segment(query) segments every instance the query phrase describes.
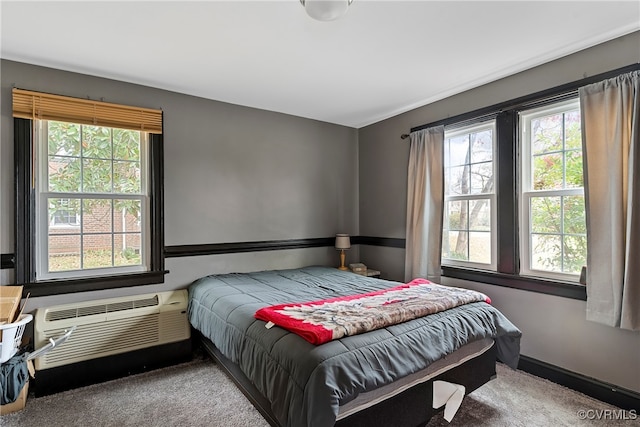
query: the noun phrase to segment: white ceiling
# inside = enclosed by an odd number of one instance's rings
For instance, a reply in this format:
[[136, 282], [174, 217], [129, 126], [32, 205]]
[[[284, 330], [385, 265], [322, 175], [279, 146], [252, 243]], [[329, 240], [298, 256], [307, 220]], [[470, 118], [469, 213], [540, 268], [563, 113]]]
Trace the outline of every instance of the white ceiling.
[[640, 2], [636, 1], [469, 1], [397, 1], [355, 0], [344, 17], [332, 22], [317, 22], [308, 17], [298, 0], [264, 1], [208, 1], [186, 2], [152, 1], [103, 2], [1, 1], [1, 58], [120, 80], [226, 102], [270, 110], [358, 128], [460, 92], [640, 29]]

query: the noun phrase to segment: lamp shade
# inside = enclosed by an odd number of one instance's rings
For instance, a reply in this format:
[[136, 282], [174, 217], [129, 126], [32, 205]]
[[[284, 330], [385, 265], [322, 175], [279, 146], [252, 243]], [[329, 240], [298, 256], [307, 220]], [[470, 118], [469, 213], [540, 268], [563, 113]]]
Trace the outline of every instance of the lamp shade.
[[304, 7], [308, 15], [314, 19], [321, 21], [331, 21], [336, 19], [345, 14], [349, 6], [353, 0], [300, 0]]
[[351, 244], [350, 242], [350, 238], [348, 234], [336, 234], [335, 248], [340, 250], [341, 249], [350, 249]]

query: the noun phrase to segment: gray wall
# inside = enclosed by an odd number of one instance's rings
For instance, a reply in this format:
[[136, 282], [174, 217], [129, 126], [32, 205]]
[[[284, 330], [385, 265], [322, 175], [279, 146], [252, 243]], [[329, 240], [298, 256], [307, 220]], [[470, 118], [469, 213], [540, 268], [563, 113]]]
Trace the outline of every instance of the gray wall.
[[[640, 62], [640, 32], [629, 35], [515, 75], [405, 113], [359, 130], [360, 197], [360, 235], [404, 239], [406, 219], [406, 174], [409, 150], [407, 142], [400, 139], [400, 135], [409, 132], [410, 128], [481, 108], [607, 71]], [[477, 283], [457, 281], [445, 278], [442, 283], [474, 288], [490, 295], [495, 306], [523, 331], [522, 354], [603, 381], [640, 392], [640, 334], [599, 325], [585, 320], [585, 303], [581, 301]], [[384, 277], [402, 281], [404, 273], [404, 250], [384, 247], [362, 246], [360, 252], [362, 262], [382, 271]]]
[[[122, 82], [3, 60], [0, 65], [1, 89], [0, 171], [2, 183], [0, 201], [0, 252], [14, 253], [13, 121], [11, 115], [11, 87], [15, 87], [83, 98], [102, 99], [109, 102], [162, 109], [164, 113], [165, 184], [165, 245], [179, 245], [330, 237], [338, 233], [358, 234], [358, 206], [357, 133], [355, 129], [287, 115], [228, 104]], [[55, 304], [181, 288], [202, 275], [224, 272], [297, 267], [311, 264], [338, 265], [338, 256], [334, 248], [328, 247], [225, 255], [172, 258], [165, 260], [169, 271], [164, 284], [30, 299], [27, 310]], [[14, 283], [12, 270], [2, 270], [2, 284]], [[348, 252], [349, 260], [357, 259], [358, 247]]]
[[[166, 245], [322, 237], [328, 237], [338, 232], [383, 237], [405, 238], [407, 144], [398, 137], [413, 127], [640, 61], [640, 32], [409, 112], [358, 130], [280, 114], [215, 102], [146, 87], [7, 61], [0, 61], [0, 179], [0, 253], [13, 253], [14, 228], [13, 141], [10, 88], [14, 86], [35, 90], [163, 109], [165, 114], [165, 221]], [[489, 293], [493, 301], [523, 332], [522, 351], [525, 355], [632, 390], [640, 391], [640, 334], [615, 329], [584, 321], [584, 302], [477, 283], [445, 281]], [[166, 266], [171, 272], [162, 285], [83, 293], [31, 299], [27, 309], [76, 301], [181, 288], [196, 278], [209, 273], [295, 267], [312, 264], [335, 264], [338, 256], [332, 248], [307, 249], [166, 259]], [[348, 252], [348, 262], [359, 260], [383, 272], [383, 277], [401, 281], [404, 273], [404, 249], [364, 246]], [[0, 270], [0, 284], [13, 284], [12, 270]]]

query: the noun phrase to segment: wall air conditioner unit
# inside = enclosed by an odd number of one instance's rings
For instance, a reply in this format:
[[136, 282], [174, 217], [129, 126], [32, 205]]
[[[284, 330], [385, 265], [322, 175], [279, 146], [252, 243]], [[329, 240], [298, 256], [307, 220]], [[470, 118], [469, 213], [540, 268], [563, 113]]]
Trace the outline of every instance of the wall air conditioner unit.
[[36, 370], [42, 370], [165, 344], [190, 339], [190, 327], [187, 317], [187, 289], [167, 292], [90, 301], [38, 309], [35, 316], [34, 329], [34, 347], [39, 348], [48, 343], [50, 338], [56, 338], [75, 325], [76, 329], [64, 345], [53, 349], [35, 360]]

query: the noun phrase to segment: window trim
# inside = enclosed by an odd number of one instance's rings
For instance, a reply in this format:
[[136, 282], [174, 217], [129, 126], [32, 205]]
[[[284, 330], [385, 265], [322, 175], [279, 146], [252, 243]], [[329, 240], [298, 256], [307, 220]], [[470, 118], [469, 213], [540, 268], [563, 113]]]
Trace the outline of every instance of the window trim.
[[520, 131], [519, 127], [518, 112], [562, 101], [571, 98], [575, 98], [580, 87], [614, 77], [632, 71], [640, 70], [640, 64], [636, 63], [610, 71], [516, 98], [507, 101], [412, 128], [410, 132], [441, 125], [452, 129], [459, 126], [479, 122], [496, 116], [497, 137], [499, 141], [509, 140], [513, 143], [498, 143], [497, 217], [499, 227], [497, 231], [498, 247], [497, 272], [442, 265], [442, 276], [447, 277], [478, 282], [580, 300], [587, 300], [586, 285], [554, 279], [544, 279], [520, 275], [519, 257], [520, 253], [518, 232], [519, 180], [517, 163], [514, 159], [520, 159], [520, 149], [517, 143]]
[[[519, 273], [523, 276], [562, 281], [563, 282], [579, 283], [580, 273], [574, 274], [544, 270], [536, 270], [531, 267], [531, 254], [530, 250], [531, 244], [531, 214], [529, 203], [532, 198], [549, 196], [554, 197], [577, 195], [584, 196], [584, 187], [578, 188], [566, 188], [551, 190], [534, 190], [531, 185], [532, 175], [531, 146], [530, 141], [531, 135], [525, 138], [526, 129], [521, 128], [518, 142], [521, 154], [520, 161], [521, 168], [520, 173], [521, 186], [519, 194], [520, 198], [519, 209], [519, 226], [521, 231], [520, 250], [522, 262]], [[575, 108], [580, 108], [578, 96], [555, 103], [531, 109], [522, 109], [517, 112], [521, 123], [528, 127], [532, 119], [546, 115], [563, 112]]]
[[[37, 252], [35, 256], [36, 273], [35, 280], [39, 282], [57, 279], [70, 279], [88, 277], [118, 275], [130, 273], [139, 273], [149, 271], [148, 254], [150, 247], [148, 218], [149, 214], [149, 163], [148, 158], [150, 134], [139, 130], [130, 130], [140, 133], [140, 191], [136, 193], [94, 193], [81, 191], [75, 192], [53, 192], [49, 190], [49, 178], [48, 125], [52, 120], [35, 120], [34, 125], [36, 142], [35, 146], [36, 154], [34, 170], [36, 174], [35, 187], [36, 209], [35, 216], [36, 220], [35, 237]], [[142, 214], [140, 234], [142, 249], [141, 263], [134, 265], [118, 266], [59, 271], [48, 271], [49, 255], [48, 235], [49, 231], [47, 210], [44, 206], [49, 198], [81, 199], [100, 199], [113, 201], [117, 199], [139, 200]], [[85, 234], [81, 227], [78, 236], [82, 239]], [[81, 155], [78, 159], [82, 162], [87, 158]], [[109, 235], [113, 236], [119, 234], [112, 231]], [[80, 123], [76, 123], [81, 126], [88, 126]], [[112, 157], [111, 162], [117, 160]], [[105, 126], [110, 129], [118, 129]]]
[[25, 291], [30, 293], [33, 297], [135, 286], [163, 283], [166, 272], [164, 264], [164, 221], [163, 217], [164, 195], [163, 187], [164, 173], [163, 135], [158, 133], [150, 133], [148, 143], [149, 226], [150, 244], [148, 260], [149, 270], [144, 272], [126, 273], [103, 276], [84, 277], [71, 279], [59, 279], [35, 280], [35, 251], [37, 247], [35, 238], [36, 224], [35, 191], [33, 187], [34, 149], [33, 120], [14, 117], [14, 156], [16, 189], [15, 222], [15, 272], [16, 282], [25, 285]]

